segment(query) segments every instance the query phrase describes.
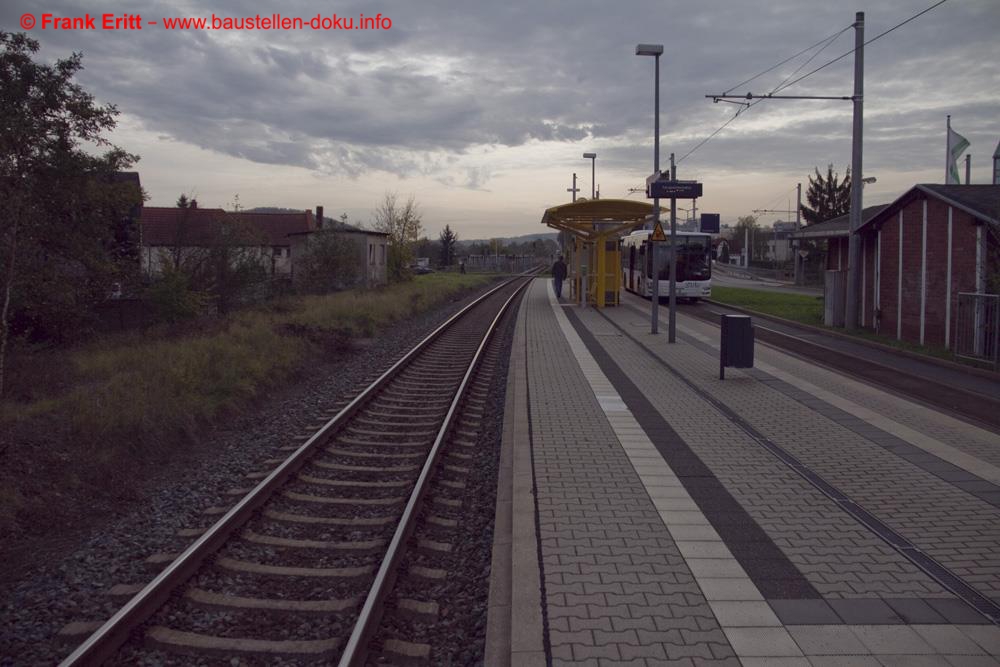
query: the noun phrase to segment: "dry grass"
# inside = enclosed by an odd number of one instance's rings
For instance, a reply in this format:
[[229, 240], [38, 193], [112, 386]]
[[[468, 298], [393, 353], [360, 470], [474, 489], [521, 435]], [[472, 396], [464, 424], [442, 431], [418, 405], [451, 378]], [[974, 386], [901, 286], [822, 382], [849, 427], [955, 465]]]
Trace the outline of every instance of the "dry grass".
[[[168, 328], [108, 337], [72, 351], [35, 353], [38, 367], [51, 369], [19, 396], [0, 403], [0, 457], [6, 464], [0, 472], [0, 533], [13, 529], [28, 507], [37, 507], [45, 492], [23, 478], [26, 469], [52, 477], [46, 482], [64, 487], [128, 485], [129, 468], [167, 459], [195, 441], [200, 430], [250, 405], [268, 390], [285, 383], [312, 360], [349, 350], [353, 338], [369, 337], [382, 328], [439, 305], [466, 290], [489, 282], [483, 276], [430, 274], [405, 283], [379, 289], [285, 299], [198, 327]], [[31, 359], [20, 359], [20, 366], [30, 373]]]

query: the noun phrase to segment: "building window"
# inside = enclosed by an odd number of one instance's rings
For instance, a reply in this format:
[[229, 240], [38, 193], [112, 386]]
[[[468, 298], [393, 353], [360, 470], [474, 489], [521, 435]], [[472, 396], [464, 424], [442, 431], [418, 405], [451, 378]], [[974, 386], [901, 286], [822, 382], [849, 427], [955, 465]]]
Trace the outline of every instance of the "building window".
[[386, 265], [386, 244], [380, 244], [380, 265]]
[[369, 252], [368, 253], [368, 258], [369, 264], [374, 264], [374, 246], [370, 245], [368, 247]]

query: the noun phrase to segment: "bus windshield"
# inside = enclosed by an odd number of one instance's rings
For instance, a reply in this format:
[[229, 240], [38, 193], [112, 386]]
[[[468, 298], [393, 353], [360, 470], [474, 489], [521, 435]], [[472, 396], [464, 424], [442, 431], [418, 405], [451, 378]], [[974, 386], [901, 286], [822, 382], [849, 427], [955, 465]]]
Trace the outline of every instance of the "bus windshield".
[[[711, 245], [709, 236], [678, 236], [678, 263], [676, 277], [676, 281], [702, 281], [711, 279]], [[669, 280], [669, 254], [664, 250], [664, 260], [660, 274], [660, 280]], [[647, 276], [651, 271], [651, 265], [647, 263]]]
[[686, 237], [684, 246], [679, 246], [678, 268], [677, 272], [678, 280], [707, 280], [711, 278], [711, 264], [710, 260], [711, 246], [709, 237], [692, 236], [694, 237]]

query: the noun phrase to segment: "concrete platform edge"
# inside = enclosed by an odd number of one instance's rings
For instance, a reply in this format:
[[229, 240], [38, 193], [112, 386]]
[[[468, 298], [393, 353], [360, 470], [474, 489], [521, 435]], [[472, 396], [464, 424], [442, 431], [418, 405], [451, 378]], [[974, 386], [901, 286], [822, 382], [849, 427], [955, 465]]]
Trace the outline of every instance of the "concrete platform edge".
[[500, 459], [489, 605], [488, 609], [485, 663], [488, 667], [545, 664], [540, 575], [538, 560], [529, 429], [525, 342], [525, 309], [523, 300], [517, 318], [509, 366]]

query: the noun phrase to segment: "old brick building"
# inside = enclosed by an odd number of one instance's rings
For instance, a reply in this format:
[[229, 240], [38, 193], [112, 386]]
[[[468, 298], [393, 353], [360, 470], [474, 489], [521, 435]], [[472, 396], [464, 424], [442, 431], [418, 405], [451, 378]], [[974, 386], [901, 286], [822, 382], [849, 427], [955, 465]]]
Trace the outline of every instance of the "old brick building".
[[[918, 184], [866, 220], [860, 230], [862, 263], [860, 324], [883, 335], [915, 343], [951, 348], [953, 337], [958, 292], [982, 292], [994, 290], [1000, 266], [1000, 185], [952, 185]], [[847, 259], [847, 239], [846, 235], [829, 239], [828, 268], [836, 269], [835, 258]], [[846, 270], [846, 261], [839, 265]]]

